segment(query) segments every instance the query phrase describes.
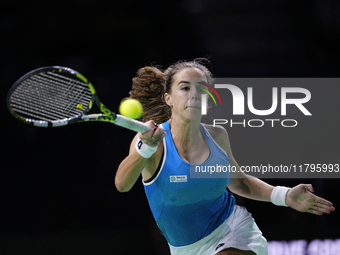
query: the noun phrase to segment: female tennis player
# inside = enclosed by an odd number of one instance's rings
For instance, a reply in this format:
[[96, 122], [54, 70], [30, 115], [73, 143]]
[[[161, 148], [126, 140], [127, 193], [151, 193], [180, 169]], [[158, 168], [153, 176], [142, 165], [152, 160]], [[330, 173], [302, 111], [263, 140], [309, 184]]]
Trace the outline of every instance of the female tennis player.
[[[179, 62], [166, 69], [164, 73], [154, 67], [146, 67], [139, 69], [133, 81], [130, 97], [140, 100], [146, 109], [141, 119], [153, 128], [149, 131], [135, 136], [131, 144], [129, 154], [121, 163], [116, 174], [115, 183], [118, 190], [122, 192], [130, 191], [141, 174], [143, 180], [145, 191], [151, 210], [159, 228], [169, 244], [171, 255], [229, 255], [252, 254], [263, 255], [268, 254], [266, 241], [251, 215], [245, 208], [235, 205], [235, 200], [231, 192], [243, 197], [260, 201], [271, 202], [277, 205], [288, 206], [301, 212], [307, 212], [318, 215], [331, 212], [335, 210], [332, 203], [314, 195], [312, 186], [308, 184], [301, 184], [292, 188], [278, 186], [274, 187], [258, 179], [245, 174], [240, 171], [232, 172], [225, 178], [190, 178], [190, 166], [206, 166], [217, 165], [239, 167], [233, 156], [227, 132], [223, 127], [215, 127], [201, 123], [201, 101], [200, 90], [196, 87], [200, 82], [211, 84], [212, 76], [209, 70], [198, 61]], [[198, 83], [192, 83], [194, 78]]]

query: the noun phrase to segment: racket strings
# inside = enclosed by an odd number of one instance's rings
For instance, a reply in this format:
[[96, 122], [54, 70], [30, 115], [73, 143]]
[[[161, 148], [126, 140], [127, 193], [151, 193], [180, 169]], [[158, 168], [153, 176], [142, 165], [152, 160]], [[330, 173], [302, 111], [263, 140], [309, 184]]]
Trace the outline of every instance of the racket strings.
[[11, 97], [11, 106], [14, 112], [21, 114], [25, 118], [29, 118], [47, 121], [51, 121], [79, 116], [85, 112], [92, 99], [92, 94], [86, 83], [82, 82], [77, 79], [58, 74], [51, 72], [43, 73], [33, 76], [21, 83], [13, 93]]
[[[20, 99], [23, 103], [27, 103], [32, 108], [36, 104], [38, 109], [42, 107], [42, 109], [47, 108], [52, 109], [50, 110], [52, 111], [56, 110], [54, 106], [62, 107], [61, 108], [65, 106], [60, 100], [54, 100], [55, 98], [47, 96], [46, 93], [41, 93], [41, 90], [37, 90], [37, 86], [41, 86], [41, 84], [37, 84], [37, 83], [31, 80], [26, 80], [17, 89], [13, 94], [11, 100], [12, 103], [16, 102]], [[53, 103], [52, 108], [51, 108], [51, 104], [46, 104], [46, 102], [51, 102], [49, 101], [53, 99]], [[80, 110], [78, 109], [74, 109], [75, 113], [79, 112]]]
[[[58, 112], [55, 108], [51, 108], [50, 105], [42, 103], [40, 98], [37, 96], [33, 96], [30, 94], [24, 92], [22, 93], [18, 93], [14, 94], [14, 96], [11, 100], [11, 105], [15, 112], [16, 112], [47, 121], [55, 119], [64, 118], [65, 116], [58, 114], [61, 112]], [[75, 114], [79, 114], [81, 112], [80, 110], [72, 112]]]
[[[58, 92], [61, 94], [61, 98], [66, 99], [69, 104], [65, 109], [69, 109], [72, 104], [72, 103], [79, 102], [82, 98], [83, 96], [87, 94], [88, 95], [87, 100], [91, 100], [92, 96], [90, 92], [89, 91], [88, 86], [87, 84], [74, 79], [69, 78], [61, 75], [56, 74], [52, 72], [48, 74], [52, 76], [48, 76], [45, 74], [41, 74], [42, 81], [44, 81], [46, 88], [49, 88], [53, 89], [53, 92]], [[52, 84], [57, 85], [52, 88], [49, 85]], [[47, 77], [46, 78], [42, 78], [43, 77]], [[64, 86], [59, 86], [62, 85]]]
[[[82, 99], [85, 95], [90, 95], [90, 100], [92, 99], [91, 94], [87, 94], [88, 89], [88, 85], [87, 84], [74, 79], [51, 72], [48, 74], [55, 77], [55, 79], [51, 78], [56, 82], [60, 82], [61, 80], [65, 82], [63, 84], [67, 85], [66, 90], [62, 90], [64, 97], [67, 97], [70, 101], [69, 105], [66, 107], [66, 111], [68, 112], [74, 108]], [[74, 93], [72, 92], [77, 92], [78, 90], [78, 93]], [[45, 76], [45, 74], [42, 75]]]

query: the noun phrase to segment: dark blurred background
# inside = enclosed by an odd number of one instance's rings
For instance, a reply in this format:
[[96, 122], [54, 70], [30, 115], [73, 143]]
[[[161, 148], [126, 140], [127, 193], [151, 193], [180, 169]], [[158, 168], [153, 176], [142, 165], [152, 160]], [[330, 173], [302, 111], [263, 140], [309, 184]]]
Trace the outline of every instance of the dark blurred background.
[[[168, 254], [166, 243], [158, 231], [148, 206], [140, 179], [130, 193], [119, 193], [114, 187], [114, 178], [117, 167], [127, 154], [134, 133], [106, 123], [88, 123], [53, 129], [34, 128], [16, 121], [7, 111], [5, 101], [7, 91], [18, 78], [30, 70], [43, 66], [58, 65], [70, 67], [84, 74], [94, 85], [102, 101], [113, 111], [117, 111], [121, 99], [128, 96], [132, 80], [138, 68], [149, 64], [167, 66], [179, 60], [191, 60], [198, 57], [209, 57], [211, 63], [209, 67], [216, 77], [340, 77], [339, 62], [340, 2], [332, 0], [303, 0], [299, 1], [281, 0], [228, 0], [145, 1], [127, 0], [123, 1], [85, 0], [51, 1], [25, 0], [2, 0], [0, 4], [0, 62], [3, 165], [0, 175], [0, 254]], [[304, 155], [307, 161], [309, 151], [318, 151], [323, 163], [339, 163], [339, 135], [336, 126], [339, 122], [338, 105], [334, 100], [334, 107], [329, 109], [331, 124], [314, 116], [313, 125], [281, 133], [282, 129], [277, 129], [267, 138], [263, 132], [238, 127], [229, 129], [235, 158], [243, 164], [249, 165], [248, 157], [261, 157], [263, 163], [276, 155]], [[340, 237], [339, 228], [340, 224], [338, 212], [318, 217], [265, 203], [254, 202], [237, 197], [237, 203], [248, 207], [267, 240], [291, 240], [336, 239]], [[272, 185], [294, 186], [300, 183], [312, 183], [317, 194], [338, 205], [339, 179], [291, 179], [266, 179]], [[290, 135], [301, 131], [306, 135], [297, 143], [309, 145], [304, 149], [296, 149]], [[331, 99], [336, 100], [340, 88], [334, 88]], [[325, 102], [332, 106], [333, 102], [324, 97]], [[317, 100], [317, 94], [312, 93], [312, 99]], [[252, 137], [263, 137], [260, 142]], [[281, 134], [280, 143], [275, 141]], [[323, 110], [321, 101], [319, 112]]]

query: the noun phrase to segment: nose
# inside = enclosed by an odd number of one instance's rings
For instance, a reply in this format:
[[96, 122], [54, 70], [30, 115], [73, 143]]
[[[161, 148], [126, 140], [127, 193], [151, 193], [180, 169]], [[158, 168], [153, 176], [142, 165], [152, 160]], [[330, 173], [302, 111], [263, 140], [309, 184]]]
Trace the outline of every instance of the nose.
[[195, 86], [194, 85], [190, 91], [191, 93], [190, 92], [191, 96], [191, 99], [196, 100], [198, 99], [199, 95], [199, 89]]

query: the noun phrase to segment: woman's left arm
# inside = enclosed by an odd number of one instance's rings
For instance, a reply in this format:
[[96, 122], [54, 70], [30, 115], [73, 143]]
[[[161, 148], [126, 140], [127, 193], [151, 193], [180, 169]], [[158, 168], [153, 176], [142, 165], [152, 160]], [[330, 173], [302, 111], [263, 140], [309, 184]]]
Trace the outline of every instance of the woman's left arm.
[[[229, 137], [227, 131], [222, 127], [214, 127], [213, 136], [215, 140], [227, 154], [230, 160], [230, 166], [237, 170], [232, 172], [231, 171], [228, 187], [230, 191], [240, 196], [254, 200], [269, 202], [272, 202], [272, 194], [275, 187], [255, 177], [245, 174], [237, 163], [233, 156], [231, 149]], [[314, 191], [312, 185], [308, 184], [300, 184], [288, 190], [284, 201], [286, 205], [300, 212], [307, 212], [318, 215], [325, 213], [329, 213], [335, 210], [332, 203], [313, 194]]]

